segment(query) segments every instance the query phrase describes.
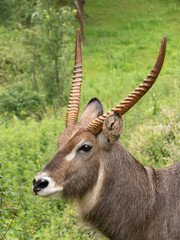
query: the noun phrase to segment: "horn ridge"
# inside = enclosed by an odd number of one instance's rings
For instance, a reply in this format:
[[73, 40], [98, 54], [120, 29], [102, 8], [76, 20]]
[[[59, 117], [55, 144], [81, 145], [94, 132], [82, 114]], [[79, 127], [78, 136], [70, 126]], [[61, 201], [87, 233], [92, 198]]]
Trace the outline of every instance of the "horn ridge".
[[84, 128], [89, 131], [90, 131], [95, 135], [97, 135], [102, 129], [103, 123], [106, 117], [115, 111], [118, 111], [121, 116], [125, 113], [139, 101], [146, 93], [152, 86], [156, 80], [161, 70], [164, 61], [166, 49], [166, 36], [164, 36], [162, 40], [160, 50], [157, 59], [153, 68], [150, 73], [144, 81], [139, 85], [140, 86], [133, 91], [127, 98], [114, 108], [113, 108], [106, 114], [96, 119], [90, 123]]
[[81, 44], [80, 33], [80, 29], [77, 29], [76, 38], [75, 58], [72, 84], [71, 91], [69, 101], [68, 108], [66, 116], [66, 127], [76, 123], [78, 118], [79, 108], [81, 92], [82, 78], [82, 63]]

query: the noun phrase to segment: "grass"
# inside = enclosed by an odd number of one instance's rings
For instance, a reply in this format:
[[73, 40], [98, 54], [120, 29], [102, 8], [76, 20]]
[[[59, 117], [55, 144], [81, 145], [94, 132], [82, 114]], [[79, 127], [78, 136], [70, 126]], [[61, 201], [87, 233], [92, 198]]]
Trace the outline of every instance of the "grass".
[[91, 1], [86, 3], [85, 7], [85, 11], [89, 16], [85, 23], [87, 38], [87, 42], [83, 44], [83, 65], [84, 79], [82, 91], [82, 104], [94, 96], [98, 96], [103, 101], [106, 111], [117, 104], [136, 88], [149, 73], [155, 62], [163, 35], [167, 35], [167, 50], [165, 62], [161, 73], [153, 89], [133, 109], [123, 117], [127, 123], [127, 129], [131, 128], [131, 131], [138, 124], [151, 116], [154, 103], [155, 100], [158, 105], [164, 105], [175, 108], [179, 111], [179, 97], [180, 85], [179, 81], [180, 65], [180, 44], [179, 40], [180, 34], [180, 27], [178, 22], [180, 11], [180, 1], [175, 1], [171, 2], [167, 1], [127, 1], [117, 0], [112, 2], [103, 0], [105, 1]]

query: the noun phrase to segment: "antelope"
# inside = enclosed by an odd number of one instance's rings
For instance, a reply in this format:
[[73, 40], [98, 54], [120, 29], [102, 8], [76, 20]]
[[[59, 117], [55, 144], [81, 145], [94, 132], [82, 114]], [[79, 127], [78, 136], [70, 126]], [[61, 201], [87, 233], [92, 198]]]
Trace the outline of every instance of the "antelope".
[[49, 197], [60, 196], [66, 200], [76, 201], [83, 221], [94, 227], [111, 240], [180, 240], [180, 162], [174, 164], [166, 168], [156, 169], [152, 167], [145, 167], [132, 156], [121, 144], [118, 140], [121, 134], [123, 125], [121, 116], [129, 110], [151, 87], [156, 80], [161, 70], [164, 61], [166, 46], [166, 36], [163, 37], [158, 57], [154, 66], [147, 78], [126, 99], [106, 113], [103, 113], [103, 108], [102, 104], [98, 98], [92, 98], [85, 107], [77, 124], [81, 91], [82, 77], [82, 63], [80, 33], [78, 28], [76, 38], [74, 74], [66, 118], [66, 126], [58, 140], [58, 149], [56, 154], [40, 173], [38, 173], [33, 181], [33, 193], [42, 197]]

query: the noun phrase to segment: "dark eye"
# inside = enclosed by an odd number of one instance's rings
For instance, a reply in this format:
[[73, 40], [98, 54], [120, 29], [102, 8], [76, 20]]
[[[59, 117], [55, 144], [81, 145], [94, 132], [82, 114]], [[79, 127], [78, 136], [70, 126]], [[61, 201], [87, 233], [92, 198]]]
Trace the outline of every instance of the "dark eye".
[[91, 149], [93, 147], [87, 144], [85, 144], [77, 151], [82, 151], [89, 152]]

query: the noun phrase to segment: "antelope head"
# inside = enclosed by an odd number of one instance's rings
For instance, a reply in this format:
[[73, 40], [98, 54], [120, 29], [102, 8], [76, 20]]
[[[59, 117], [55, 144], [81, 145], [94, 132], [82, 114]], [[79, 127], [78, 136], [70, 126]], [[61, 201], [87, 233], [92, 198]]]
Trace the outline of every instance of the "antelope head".
[[151, 72], [139, 87], [134, 90], [127, 98], [114, 108], [113, 108], [108, 112], [103, 114], [103, 108], [101, 102], [96, 98], [91, 99], [87, 104], [83, 111], [78, 123], [77, 124], [79, 109], [82, 79], [82, 67], [81, 46], [79, 29], [78, 28], [76, 38], [75, 62], [74, 69], [74, 73], [69, 103], [66, 118], [66, 126], [58, 141], [58, 148], [57, 152], [53, 158], [35, 178], [33, 182], [33, 193], [42, 197], [56, 196], [60, 195], [66, 199], [80, 199], [96, 186], [97, 182], [101, 182], [104, 174], [102, 166], [103, 160], [113, 152], [113, 148], [117, 143], [122, 130], [122, 123], [121, 116], [129, 110], [152, 86], [159, 74], [162, 67], [165, 55], [166, 43], [166, 36], [163, 37], [158, 57], [154, 66]]

